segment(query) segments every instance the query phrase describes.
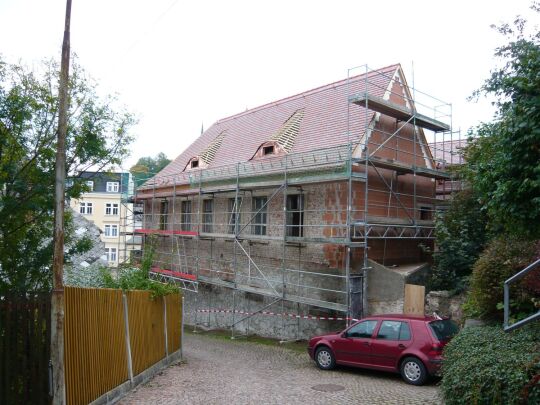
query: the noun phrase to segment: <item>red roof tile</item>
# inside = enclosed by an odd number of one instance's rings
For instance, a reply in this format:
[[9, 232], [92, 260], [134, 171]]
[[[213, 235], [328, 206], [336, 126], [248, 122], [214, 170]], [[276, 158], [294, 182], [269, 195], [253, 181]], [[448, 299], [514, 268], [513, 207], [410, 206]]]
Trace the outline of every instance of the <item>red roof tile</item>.
[[466, 147], [468, 142], [467, 139], [460, 139], [447, 140], [439, 142], [433, 142], [428, 144], [431, 150], [435, 160], [439, 167], [445, 167], [455, 165], [463, 164], [462, 149]]
[[[364, 108], [347, 102], [350, 95], [366, 91], [365, 74], [346, 79], [263, 105], [217, 121], [172, 162], [158, 174], [157, 178], [182, 172], [190, 159], [201, 154], [223, 131], [228, 131], [208, 168], [249, 161], [262, 143], [268, 141], [297, 110], [303, 109], [305, 113], [290, 153], [307, 152], [316, 149], [339, 146], [347, 143], [348, 109], [350, 110], [349, 130], [353, 137], [350, 141], [359, 141], [374, 114], [373, 110], [366, 113]], [[394, 65], [368, 73], [369, 83], [367, 91], [376, 96], [382, 97], [386, 90], [394, 73], [401, 66]]]

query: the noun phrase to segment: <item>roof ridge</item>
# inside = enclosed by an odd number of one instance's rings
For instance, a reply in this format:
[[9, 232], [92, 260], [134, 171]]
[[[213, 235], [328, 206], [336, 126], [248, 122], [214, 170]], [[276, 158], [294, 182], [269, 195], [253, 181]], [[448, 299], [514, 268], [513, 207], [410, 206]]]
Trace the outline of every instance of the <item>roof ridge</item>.
[[[301, 97], [305, 97], [307, 95], [311, 95], [333, 87], [340, 86], [347, 83], [347, 80], [356, 80], [365, 77], [367, 73], [363, 73], [347, 78], [343, 79], [320, 86], [283, 98], [270, 102], [261, 105], [233, 115], [220, 119], [213, 124], [218, 124], [246, 115], [262, 110], [271, 106], [275, 106], [291, 100], [297, 99]], [[398, 68], [402, 65], [398, 63], [367, 72], [368, 77], [373, 74], [380, 73], [381, 71], [388, 70], [392, 68]]]

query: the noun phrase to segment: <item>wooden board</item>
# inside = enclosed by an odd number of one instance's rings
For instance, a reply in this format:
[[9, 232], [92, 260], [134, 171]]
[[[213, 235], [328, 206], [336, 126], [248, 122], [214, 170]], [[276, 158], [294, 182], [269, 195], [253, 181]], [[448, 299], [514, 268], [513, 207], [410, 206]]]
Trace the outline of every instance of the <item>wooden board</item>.
[[405, 284], [404, 314], [409, 315], [424, 316], [425, 289], [425, 287], [419, 285]]

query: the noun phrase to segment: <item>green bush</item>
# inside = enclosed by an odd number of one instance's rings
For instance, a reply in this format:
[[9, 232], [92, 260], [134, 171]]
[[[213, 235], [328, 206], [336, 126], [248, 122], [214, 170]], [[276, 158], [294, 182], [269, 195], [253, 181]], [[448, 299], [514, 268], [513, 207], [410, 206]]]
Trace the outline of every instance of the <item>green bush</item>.
[[437, 216], [436, 223], [437, 249], [433, 254], [434, 262], [433, 269], [430, 276], [429, 290], [454, 290], [458, 292], [464, 289], [467, 283], [467, 279], [470, 275], [474, 264], [485, 245], [488, 239], [487, 224], [487, 218], [476, 196], [469, 190], [465, 190], [455, 195], [451, 201], [449, 208], [442, 214]]
[[162, 296], [179, 292], [179, 288], [174, 285], [162, 283], [149, 279], [149, 271], [153, 261], [155, 249], [154, 246], [156, 242], [152, 237], [147, 242], [145, 252], [141, 263], [139, 267], [129, 266], [120, 268], [116, 278], [112, 275], [109, 269], [102, 269], [102, 275], [104, 287], [109, 288], [118, 288], [124, 290], [147, 290], [151, 292], [151, 297]]
[[[504, 281], [531, 263], [537, 254], [537, 242], [519, 240], [515, 238], [499, 238], [491, 241], [474, 266], [470, 284], [471, 289], [469, 297], [464, 308], [466, 315], [486, 319], [496, 319], [502, 317], [503, 288]], [[511, 286], [511, 299], [512, 315], [519, 319], [535, 311], [535, 305], [534, 296], [522, 281]]]
[[536, 322], [513, 332], [505, 333], [500, 326], [464, 328], [446, 347], [444, 353], [443, 376], [441, 384], [444, 399], [447, 405], [514, 404], [540, 404], [540, 397], [540, 323]]

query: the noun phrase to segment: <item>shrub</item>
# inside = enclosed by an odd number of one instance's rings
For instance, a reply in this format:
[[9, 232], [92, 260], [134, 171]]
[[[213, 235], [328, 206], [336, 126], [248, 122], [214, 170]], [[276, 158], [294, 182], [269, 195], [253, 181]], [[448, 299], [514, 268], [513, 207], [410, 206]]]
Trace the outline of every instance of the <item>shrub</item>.
[[118, 288], [124, 290], [147, 290], [152, 292], [152, 298], [179, 292], [179, 288], [173, 285], [162, 283], [149, 279], [148, 275], [152, 264], [155, 250], [155, 240], [151, 237], [147, 242], [145, 252], [139, 267], [130, 266], [119, 268], [117, 277], [115, 278], [108, 269], [102, 269], [104, 287], [109, 288]]
[[[464, 309], [467, 315], [487, 319], [501, 318], [502, 314], [503, 290], [504, 281], [531, 263], [535, 259], [537, 248], [537, 242], [524, 241], [513, 238], [499, 238], [491, 241], [474, 266], [471, 281], [471, 289], [469, 297]], [[531, 282], [527, 279], [511, 286], [511, 304], [514, 314], [519, 318], [534, 312], [534, 296], [527, 285]]]
[[485, 327], [472, 327], [464, 329], [447, 345], [444, 352], [443, 377], [441, 383], [442, 392], [447, 405], [494, 404], [527, 404], [540, 403], [540, 382], [538, 378], [540, 371], [540, 323], [536, 322], [515, 331], [507, 333], [503, 331], [501, 326]]
[[462, 290], [465, 286], [467, 277], [471, 274], [472, 268], [487, 240], [488, 236], [486, 231], [487, 219], [477, 199], [470, 190], [464, 190], [456, 195], [452, 200], [448, 210], [443, 214], [436, 217], [437, 249], [434, 253], [434, 265], [430, 276], [429, 289], [434, 290]]

